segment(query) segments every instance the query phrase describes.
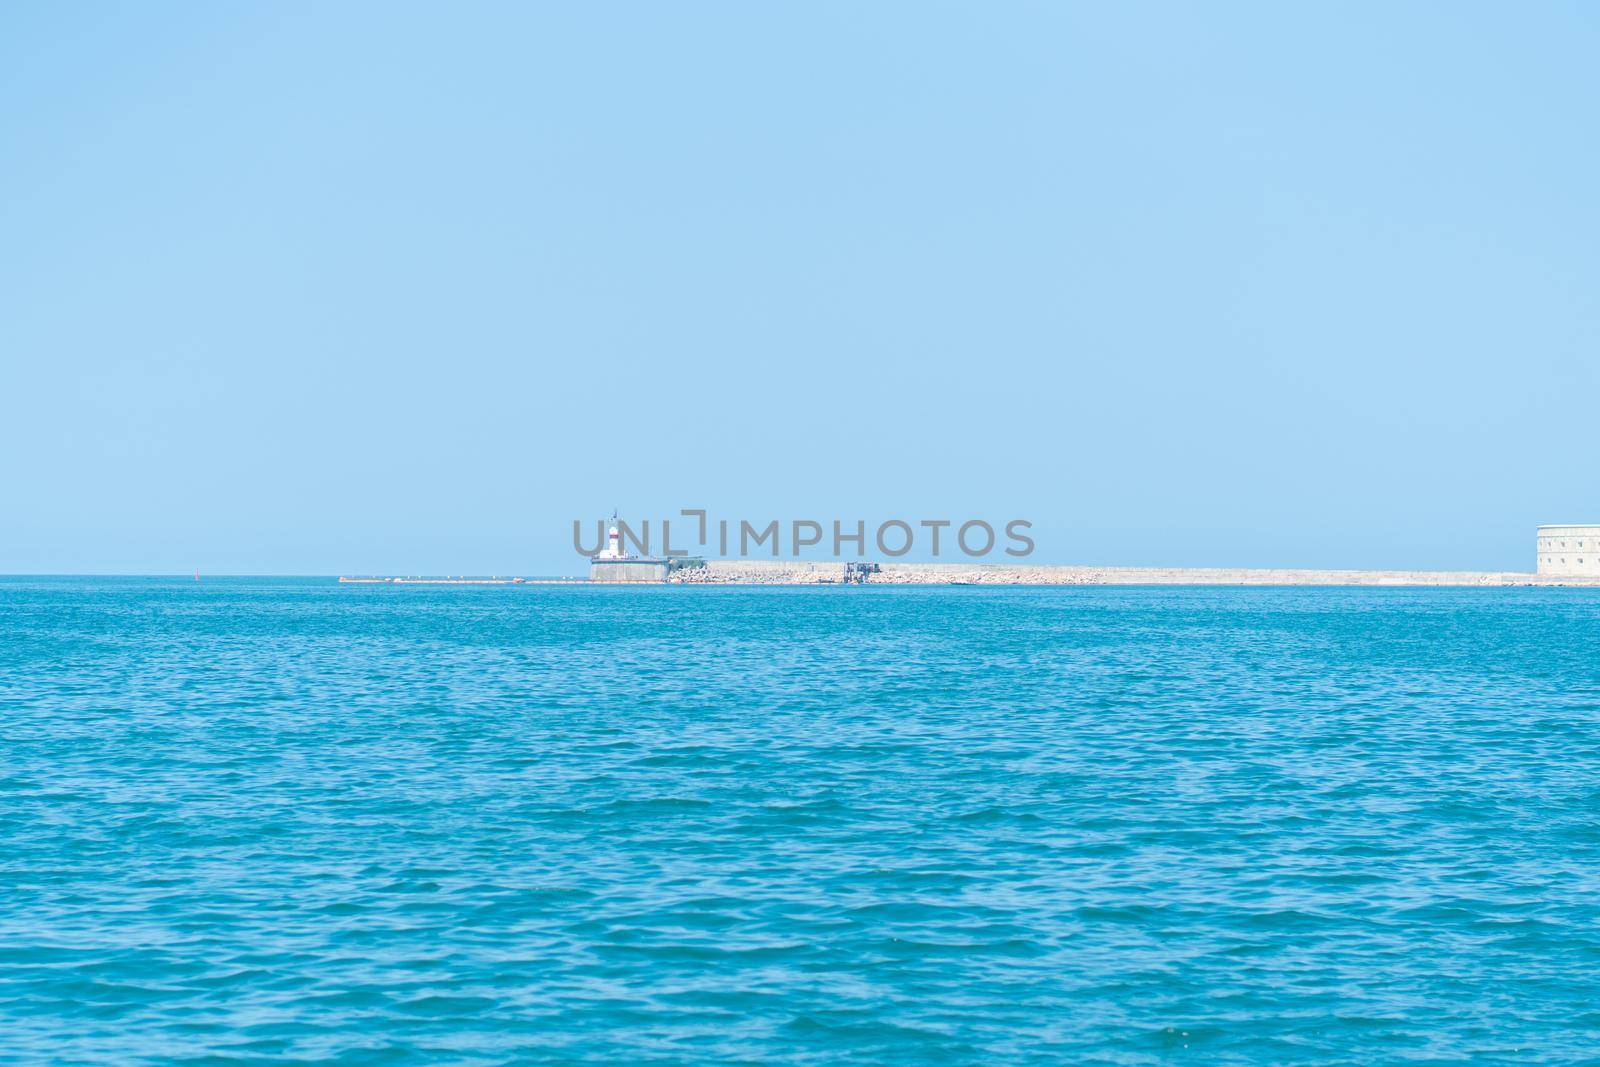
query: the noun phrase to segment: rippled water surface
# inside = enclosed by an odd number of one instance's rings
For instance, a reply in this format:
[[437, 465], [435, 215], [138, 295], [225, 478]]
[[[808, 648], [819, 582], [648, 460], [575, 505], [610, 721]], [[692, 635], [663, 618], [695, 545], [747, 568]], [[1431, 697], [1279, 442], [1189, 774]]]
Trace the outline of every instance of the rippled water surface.
[[0, 1059], [9, 1062], [958, 1062], [1572, 1061], [1600, 1051], [1600, 593], [1570, 590], [1401, 590], [419, 587], [343, 587], [326, 580], [12, 579], [0, 579]]

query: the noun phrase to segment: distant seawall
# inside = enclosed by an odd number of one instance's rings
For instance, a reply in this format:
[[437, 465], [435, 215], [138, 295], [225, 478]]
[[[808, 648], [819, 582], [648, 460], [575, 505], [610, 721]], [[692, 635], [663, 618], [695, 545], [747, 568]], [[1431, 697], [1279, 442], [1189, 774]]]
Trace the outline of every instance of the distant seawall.
[[340, 577], [340, 583], [396, 585], [678, 584], [691, 585], [830, 585], [856, 582], [878, 585], [1108, 586], [1417, 587], [1600, 587], [1600, 577], [1526, 572], [1149, 567], [951, 563], [869, 563], [866, 575], [847, 575], [846, 561], [712, 560], [668, 572], [664, 580], [655, 576], [618, 578], [605, 568], [599, 568], [591, 579], [576, 578], [558, 579], [482, 577]]
[[[870, 574], [866, 584], [1083, 585], [1370, 586], [1510, 587], [1515, 586], [1600, 586], [1600, 579], [1512, 572], [1142, 567], [1067, 565], [880, 563], [878, 572]], [[845, 581], [844, 561], [813, 562], [772, 560], [707, 560], [704, 566], [675, 572], [668, 582], [688, 584], [831, 584]]]

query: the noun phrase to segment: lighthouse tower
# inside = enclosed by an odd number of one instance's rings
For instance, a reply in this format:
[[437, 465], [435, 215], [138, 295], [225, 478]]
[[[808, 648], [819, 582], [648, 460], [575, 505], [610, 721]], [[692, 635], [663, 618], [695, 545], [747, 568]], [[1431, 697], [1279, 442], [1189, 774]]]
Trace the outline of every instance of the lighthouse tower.
[[608, 525], [607, 541], [598, 558], [612, 560], [625, 558], [619, 529], [617, 513], [615, 511]]

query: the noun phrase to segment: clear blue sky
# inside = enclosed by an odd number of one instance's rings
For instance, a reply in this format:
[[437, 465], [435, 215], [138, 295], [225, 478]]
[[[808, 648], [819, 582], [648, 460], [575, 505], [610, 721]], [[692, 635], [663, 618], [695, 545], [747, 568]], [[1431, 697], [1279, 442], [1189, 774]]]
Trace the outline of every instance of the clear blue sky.
[[1032, 518], [1041, 561], [1530, 568], [1537, 522], [1600, 521], [1600, 11], [1588, 4], [1127, 5], [404, 5], [391, 4], [6, 4], [0, 25], [0, 572], [573, 572], [569, 520], [621, 507], [641, 517], [699, 505], [730, 517]]

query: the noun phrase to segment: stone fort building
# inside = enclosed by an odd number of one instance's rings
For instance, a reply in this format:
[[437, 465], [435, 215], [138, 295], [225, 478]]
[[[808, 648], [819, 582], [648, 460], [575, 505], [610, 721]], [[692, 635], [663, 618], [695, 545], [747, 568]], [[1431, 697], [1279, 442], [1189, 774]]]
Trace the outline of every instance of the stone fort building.
[[1600, 525], [1540, 525], [1537, 530], [1536, 572], [1541, 575], [1600, 577]]

